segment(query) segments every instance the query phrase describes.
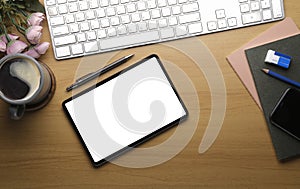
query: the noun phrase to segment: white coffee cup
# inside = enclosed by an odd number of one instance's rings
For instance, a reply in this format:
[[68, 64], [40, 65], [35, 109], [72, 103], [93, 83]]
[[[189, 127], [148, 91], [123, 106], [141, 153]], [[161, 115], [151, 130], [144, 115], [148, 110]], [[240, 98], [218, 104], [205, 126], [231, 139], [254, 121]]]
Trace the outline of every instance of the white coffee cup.
[[21, 118], [28, 107], [36, 105], [40, 103], [47, 98], [51, 88], [52, 83], [50, 74], [47, 68], [42, 64], [33, 58], [27, 55], [21, 54], [13, 54], [3, 57], [0, 61], [0, 98], [6, 102], [10, 104], [9, 111], [11, 118], [17, 120]]

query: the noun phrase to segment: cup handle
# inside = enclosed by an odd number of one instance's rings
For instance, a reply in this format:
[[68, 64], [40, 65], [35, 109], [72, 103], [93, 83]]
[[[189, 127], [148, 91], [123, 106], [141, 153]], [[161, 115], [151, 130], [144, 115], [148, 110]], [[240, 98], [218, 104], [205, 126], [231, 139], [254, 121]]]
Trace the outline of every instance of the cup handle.
[[14, 120], [18, 120], [21, 119], [24, 114], [25, 110], [25, 104], [21, 105], [10, 105], [9, 109], [10, 117], [10, 118]]

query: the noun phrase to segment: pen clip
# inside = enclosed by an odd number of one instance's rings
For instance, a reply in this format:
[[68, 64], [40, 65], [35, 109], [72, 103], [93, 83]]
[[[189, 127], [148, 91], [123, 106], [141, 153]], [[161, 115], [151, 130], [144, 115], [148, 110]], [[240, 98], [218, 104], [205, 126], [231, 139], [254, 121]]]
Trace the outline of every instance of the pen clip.
[[75, 80], [77, 81], [74, 82], [79, 82], [86, 79], [87, 78], [91, 75], [95, 73], [96, 72], [92, 72], [90, 73], [89, 73]]

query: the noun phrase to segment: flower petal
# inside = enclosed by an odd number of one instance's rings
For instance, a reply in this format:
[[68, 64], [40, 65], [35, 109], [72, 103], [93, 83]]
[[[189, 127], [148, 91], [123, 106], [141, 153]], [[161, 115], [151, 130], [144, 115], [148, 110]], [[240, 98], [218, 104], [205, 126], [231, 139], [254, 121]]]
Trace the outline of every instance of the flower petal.
[[30, 26], [30, 27], [26, 29], [26, 32], [25, 30], [26, 37], [31, 44], [38, 44], [42, 35], [42, 31], [43, 27], [41, 26]]
[[33, 48], [40, 54], [45, 54], [50, 45], [50, 43], [48, 42], [44, 42], [42, 43], [38, 44]]
[[6, 53], [9, 54], [21, 53], [21, 52], [25, 50], [26, 47], [27, 49], [27, 44], [22, 41], [18, 40], [14, 40], [10, 41], [7, 45], [7, 49]]
[[34, 58], [38, 58], [42, 55], [38, 53], [34, 48], [30, 48], [29, 50], [23, 53], [24, 54], [28, 55]]
[[1, 52], [5, 52], [6, 50], [6, 43], [0, 39], [0, 50]]

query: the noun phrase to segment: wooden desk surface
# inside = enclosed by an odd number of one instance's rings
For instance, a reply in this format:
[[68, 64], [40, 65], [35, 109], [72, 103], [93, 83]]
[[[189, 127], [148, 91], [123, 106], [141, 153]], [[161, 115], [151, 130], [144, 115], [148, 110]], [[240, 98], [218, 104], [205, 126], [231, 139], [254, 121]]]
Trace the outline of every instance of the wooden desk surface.
[[[137, 55], [128, 63], [119, 69], [123, 68], [129, 65], [153, 52], [158, 54], [163, 58], [172, 57], [175, 62], [187, 62], [184, 64], [178, 63], [190, 78], [198, 93], [201, 110], [199, 123], [196, 131], [187, 145], [179, 154], [165, 163], [149, 168], [135, 169], [118, 166], [110, 163], [98, 169], [93, 168], [74, 131], [64, 114], [61, 107], [61, 102], [72, 95], [65, 92], [65, 87], [74, 81], [76, 72], [81, 59], [58, 61], [54, 59], [52, 49], [40, 59], [52, 68], [57, 80], [57, 89], [54, 97], [48, 106], [37, 112], [27, 113], [21, 121], [12, 121], [8, 119], [6, 103], [0, 102], [0, 188], [137, 188], [197, 188], [201, 187], [218, 188], [300, 188], [300, 158], [285, 163], [281, 163], [277, 161], [268, 130], [261, 112], [224, 57], [272, 26], [276, 23], [262, 25], [197, 37], [211, 50], [217, 61], [223, 75], [227, 92], [227, 102], [226, 113], [222, 128], [216, 141], [206, 153], [198, 154], [198, 148], [209, 120], [211, 109], [211, 100], [208, 85], [201, 71], [192, 67], [193, 63], [186, 57], [179, 53], [175, 53], [160, 44], [125, 50], [115, 53], [114, 59], [133, 52]], [[285, 0], [286, 16], [293, 18], [296, 23], [300, 28], [300, 5], [298, 0]], [[141, 146], [146, 147], [162, 142], [171, 135], [174, 129], [163, 134]], [[43, 41], [49, 41], [48, 29], [44, 30]], [[187, 104], [193, 103], [186, 97]], [[112, 54], [106, 53], [103, 57]]]

